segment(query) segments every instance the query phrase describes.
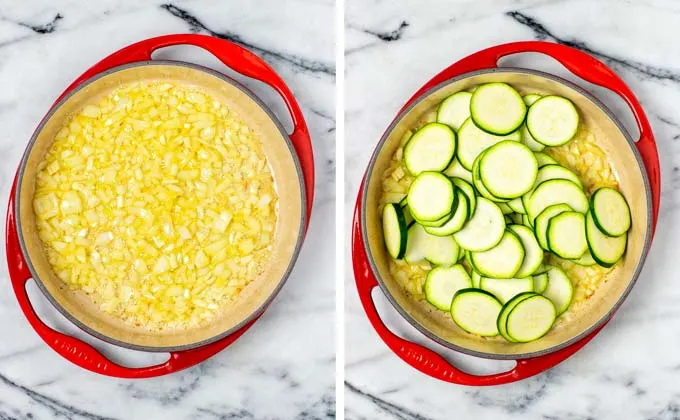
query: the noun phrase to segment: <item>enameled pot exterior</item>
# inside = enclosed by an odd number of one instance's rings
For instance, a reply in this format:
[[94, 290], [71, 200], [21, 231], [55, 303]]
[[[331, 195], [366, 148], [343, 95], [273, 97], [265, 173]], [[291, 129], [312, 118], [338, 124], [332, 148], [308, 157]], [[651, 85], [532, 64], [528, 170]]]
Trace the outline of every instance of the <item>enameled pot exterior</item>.
[[[431, 376], [450, 382], [471, 385], [491, 385], [516, 381], [536, 374], [551, 367], [565, 359], [583, 346], [599, 332], [620, 302], [615, 305], [609, 313], [575, 340], [536, 355], [521, 356], [516, 367], [510, 371], [488, 376], [476, 376], [460, 371], [435, 352], [396, 336], [382, 323], [369, 293], [379, 282], [379, 276], [372, 261], [366, 240], [365, 211], [364, 205], [366, 182], [365, 178], [357, 199], [353, 229], [353, 260], [356, 281], [362, 303], [375, 329], [390, 348], [408, 363]], [[525, 42], [508, 44], [490, 48], [463, 59], [436, 76], [415, 94], [402, 109], [390, 128], [414, 105], [440, 86], [454, 79], [477, 73], [495, 72], [496, 62], [503, 56], [520, 52], [541, 52], [551, 56], [559, 61], [575, 74], [589, 81], [609, 88], [622, 96], [631, 107], [640, 128], [641, 138], [635, 145], [639, 152], [639, 158], [643, 163], [649, 183], [645, 187], [649, 196], [649, 225], [639, 264], [644, 261], [656, 222], [659, 202], [659, 167], [656, 149], [649, 124], [639, 104], [631, 92], [616, 75], [603, 64], [582, 52], [560, 45], [542, 42]], [[492, 354], [479, 354], [466, 352], [484, 357], [495, 358]], [[391, 302], [395, 304], [387, 289], [381, 284]], [[408, 320], [422, 332], [426, 332], [406, 316]], [[442, 344], [446, 344], [431, 334], [426, 334]], [[628, 286], [622, 296], [621, 302], [630, 289]], [[629, 287], [639, 272], [638, 266]], [[405, 312], [395, 305], [403, 316]]]
[[[122, 66], [142, 66], [146, 62], [152, 65], [151, 54], [157, 49], [173, 45], [191, 44], [206, 49], [232, 69], [244, 75], [266, 83], [277, 91], [284, 100], [292, 118], [294, 130], [291, 134], [282, 133], [291, 148], [290, 152], [295, 160], [300, 179], [302, 211], [302, 223], [296, 250], [290, 264], [292, 266], [309, 223], [313, 198], [314, 181], [313, 156], [309, 134], [301, 111], [291, 92], [280, 77], [263, 61], [253, 54], [237, 45], [220, 39], [201, 35], [168, 35], [143, 41], [129, 46], [109, 56], [88, 70], [65, 90], [42, 122], [41, 127], [61, 101], [91, 80]], [[32, 326], [45, 342], [61, 355], [73, 363], [94, 372], [114, 377], [137, 378], [158, 376], [174, 372], [196, 364], [210, 357], [236, 340], [256, 321], [280, 289], [289, 271], [283, 277], [280, 283], [262, 306], [235, 328], [189, 349], [143, 349], [154, 351], [170, 351], [170, 358], [165, 362], [155, 366], [140, 368], [129, 368], [113, 363], [91, 346], [77, 339], [51, 329], [38, 318], [29, 301], [25, 288], [26, 282], [33, 276], [20, 245], [20, 234], [17, 230], [18, 224], [15, 197], [19, 172], [14, 182], [8, 208], [6, 225], [7, 229], [7, 255], [11, 281], [22, 310]], [[198, 67], [187, 63], [172, 63], [179, 65]], [[131, 348], [125, 343], [115, 342], [113, 343]], [[253, 97], [265, 110], [266, 108], [257, 98]], [[275, 118], [272, 113], [272, 120], [277, 124]]]

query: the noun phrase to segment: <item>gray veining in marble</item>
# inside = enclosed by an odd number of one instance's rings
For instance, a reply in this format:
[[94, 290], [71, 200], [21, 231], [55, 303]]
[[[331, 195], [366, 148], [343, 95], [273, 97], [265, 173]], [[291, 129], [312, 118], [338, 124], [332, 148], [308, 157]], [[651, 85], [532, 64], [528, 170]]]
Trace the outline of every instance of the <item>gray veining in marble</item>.
[[[346, 75], [345, 212], [348, 229], [360, 179], [375, 143], [403, 103], [429, 78], [456, 60], [481, 49], [500, 43], [524, 40], [545, 40], [565, 44], [584, 50], [611, 66], [637, 94], [652, 124], [661, 159], [662, 197], [659, 225], [649, 257], [635, 289], [606, 329], [581, 351], [554, 369], [520, 383], [490, 388], [470, 388], [442, 383], [416, 372], [389, 351], [368, 323], [354, 288], [348, 251], [346, 266], [346, 418], [350, 420], [369, 419], [406, 419], [410, 420], [461, 419], [489, 420], [506, 419], [580, 420], [631, 419], [661, 420], [680, 419], [680, 354], [676, 350], [680, 342], [680, 282], [676, 238], [680, 236], [680, 36], [680, 2], [669, 0], [588, 1], [584, 0], [471, 0], [418, 2], [399, 0], [390, 2], [346, 0]], [[509, 369], [513, 363], [477, 359], [447, 351], [430, 342], [399, 317], [378, 290], [373, 295], [382, 316], [393, 331], [442, 352], [446, 358], [472, 372], [489, 373]], [[551, 60], [530, 55], [506, 58], [502, 64], [522, 65], [552, 71], [570, 78], [565, 69]], [[585, 85], [614, 109], [634, 136], [638, 133], [624, 104], [602, 90]]]
[[[296, 267], [286, 286], [257, 324], [230, 347], [201, 365], [167, 377], [137, 381], [118, 380], [93, 375], [64, 361], [38, 338], [25, 321], [11, 292], [5, 264], [0, 271], [0, 320], [0, 420], [64, 419], [85, 420], [106, 419], [333, 419], [335, 411], [334, 286], [333, 274], [334, 245], [327, 227], [334, 226], [335, 111], [334, 106], [335, 64], [333, 27], [334, 3], [328, 0], [250, 1], [149, 1], [115, 0], [92, 1], [0, 0], [0, 155], [0, 207], [5, 209], [11, 181], [23, 150], [35, 126], [61, 91], [92, 64], [119, 48], [142, 39], [163, 34], [195, 32], [228, 39], [248, 47], [275, 68], [296, 95], [306, 117], [313, 139], [316, 163], [316, 197], [310, 230]], [[175, 47], [157, 53], [157, 57], [185, 60], [207, 65], [223, 71], [229, 71], [209, 54], [191, 47]], [[160, 361], [165, 356], [125, 351], [86, 337], [114, 359], [137, 367]], [[43, 320], [63, 330], [86, 338], [56, 313], [33, 286], [29, 292]], [[290, 120], [280, 99], [257, 82], [244, 82], [262, 96], [284, 122]]]

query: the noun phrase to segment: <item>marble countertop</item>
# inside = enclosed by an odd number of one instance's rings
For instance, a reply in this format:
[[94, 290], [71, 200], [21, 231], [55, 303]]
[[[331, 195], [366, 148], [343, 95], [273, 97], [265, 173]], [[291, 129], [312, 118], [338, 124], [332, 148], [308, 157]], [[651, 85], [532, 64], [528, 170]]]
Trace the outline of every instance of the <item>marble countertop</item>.
[[[360, 179], [376, 142], [404, 102], [429, 78], [456, 60], [488, 46], [518, 40], [546, 40], [578, 47], [612, 66], [638, 96], [654, 128], [661, 161], [662, 197], [659, 225], [651, 251], [636, 286], [611, 323], [589, 345], [554, 369], [519, 383], [489, 388], [470, 388], [442, 383], [416, 372], [390, 352], [370, 326], [356, 295], [348, 251], [346, 265], [346, 419], [443, 419], [543, 419], [547, 420], [626, 419], [670, 420], [680, 418], [680, 395], [677, 384], [680, 373], [680, 306], [679, 260], [674, 239], [680, 235], [679, 181], [680, 149], [680, 3], [670, 0], [605, 1], [571, 0], [530, 0], [430, 1], [425, 8], [418, 2], [403, 0], [389, 2], [346, 0], [346, 128], [345, 163], [347, 181], [345, 214], [349, 225]], [[428, 341], [404, 322], [378, 290], [373, 295], [385, 320], [394, 331], [423, 343]], [[446, 358], [473, 372], [496, 372], [510, 368], [513, 362], [497, 362], [478, 359], [444, 351]], [[565, 74], [565, 70], [551, 60], [534, 56], [508, 58], [503, 64], [522, 65]], [[622, 102], [606, 96], [605, 100], [637, 136], [629, 114]], [[592, 90], [600, 97], [602, 90]]]
[[[197, 32], [233, 40], [251, 49], [272, 65], [286, 81], [301, 104], [313, 138], [316, 163], [316, 197], [309, 233], [296, 267], [283, 290], [257, 324], [229, 348], [197, 367], [167, 377], [136, 381], [117, 380], [93, 375], [63, 360], [40, 340], [25, 320], [9, 287], [5, 263], [0, 271], [0, 320], [0, 419], [42, 419], [311, 419], [335, 417], [334, 283], [333, 279], [334, 245], [328, 238], [327, 226], [334, 226], [334, 137], [335, 125], [334, 94], [335, 76], [333, 28], [334, 4], [331, 0], [295, 0], [284, 2], [237, 2], [197, 1], [158, 2], [123, 0], [53, 2], [45, 0], [0, 0], [0, 153], [0, 208], [5, 208], [11, 182], [23, 150], [36, 125], [62, 90], [88, 67], [119, 48], [145, 38], [170, 33]], [[192, 47], [174, 47], [159, 52], [155, 57], [183, 59], [224, 70], [224, 66], [209, 54]], [[90, 340], [116, 360], [139, 366], [161, 361], [166, 355], [129, 352]], [[31, 284], [30, 293], [43, 319], [63, 330], [83, 336], [61, 318]], [[252, 82], [246, 82], [285, 120], [289, 118], [274, 93]]]

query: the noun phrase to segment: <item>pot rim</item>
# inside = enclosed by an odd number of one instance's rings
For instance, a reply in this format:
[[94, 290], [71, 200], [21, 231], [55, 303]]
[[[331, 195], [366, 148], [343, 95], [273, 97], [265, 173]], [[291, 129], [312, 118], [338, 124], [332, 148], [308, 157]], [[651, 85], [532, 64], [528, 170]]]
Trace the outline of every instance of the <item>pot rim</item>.
[[424, 92], [405, 107], [401, 109], [385, 131], [375, 147], [362, 181], [366, 182], [371, 178], [377, 158], [391, 132], [409, 111], [439, 89], [451, 83], [482, 74], [502, 73], [511, 72], [542, 77], [562, 84], [581, 94], [591, 101], [613, 121], [626, 140], [634, 155], [642, 175], [647, 205], [647, 223], [642, 254], [631, 277], [625, 290], [613, 306], [596, 322], [579, 334], [557, 345], [535, 352], [515, 354], [501, 354], [471, 350], [443, 339], [425, 328], [399, 304], [390, 292], [380, 274], [370, 249], [367, 231], [367, 216], [366, 205], [368, 194], [368, 188], [363, 188], [361, 199], [361, 232], [364, 245], [364, 250], [371, 269], [382, 291], [390, 303], [405, 320], [424, 335], [439, 344], [452, 350], [473, 356], [487, 359], [506, 360], [526, 359], [550, 354], [570, 346], [584, 338], [607, 322], [626, 299], [635, 284], [644, 265], [651, 244], [652, 220], [651, 188], [644, 164], [634, 141], [623, 125], [611, 110], [593, 95], [579, 85], [556, 75], [537, 70], [515, 67], [496, 67], [464, 73], [446, 80], [436, 85]]
[[[289, 135], [286, 130], [271, 109], [257, 96], [245, 86], [226, 74], [205, 66], [177, 60], [144, 60], [117, 66], [97, 74], [81, 83], [70, 91], [54, 104], [40, 122], [33, 133], [27, 145], [21, 160], [17, 175], [17, 182], [14, 194], [14, 211], [16, 215], [15, 221], [20, 248], [25, 261], [33, 279], [45, 297], [57, 311], [82, 330], [89, 334], [110, 344], [129, 349], [148, 352], [176, 352], [194, 349], [205, 346], [225, 338], [243, 328], [253, 321], [259, 318], [279, 292], [288, 279], [299, 255], [305, 234], [306, 207], [307, 201], [305, 193], [306, 187], [302, 173], [302, 167]], [[76, 93], [85, 87], [98, 80], [111, 74], [131, 68], [149, 66], [160, 65], [185, 67], [214, 76], [240, 90], [261, 108], [274, 124], [285, 141], [293, 160], [301, 193], [301, 210], [296, 244], [285, 272], [270, 294], [257, 309], [236, 325], [210, 338], [196, 342], [182, 345], [158, 347], [134, 344], [109, 337], [84, 324], [69, 312], [64, 309], [50, 293], [35, 271], [26, 247], [21, 227], [20, 206], [20, 193], [27, 161], [31, 151], [40, 133], [46, 124], [58, 109]]]

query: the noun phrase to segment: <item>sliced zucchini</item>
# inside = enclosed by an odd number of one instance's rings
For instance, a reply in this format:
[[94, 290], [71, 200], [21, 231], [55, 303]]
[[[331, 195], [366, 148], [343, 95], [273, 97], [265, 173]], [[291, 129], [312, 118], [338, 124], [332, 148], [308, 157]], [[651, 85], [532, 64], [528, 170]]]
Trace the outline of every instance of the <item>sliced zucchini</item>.
[[570, 261], [578, 265], [585, 266], [589, 266], [596, 265], [597, 263], [593, 257], [589, 249], [579, 258], [575, 259], [574, 259]]
[[489, 200], [478, 196], [476, 209], [471, 219], [466, 223], [462, 229], [453, 235], [457, 243], [466, 250], [475, 251], [482, 251], [490, 249], [497, 245], [502, 239], [505, 229], [506, 224], [502, 213], [498, 206]]
[[444, 124], [436, 123], [429, 123], [418, 130], [411, 138], [404, 148], [404, 163], [407, 169], [412, 175], [416, 176], [423, 172], [429, 171], [440, 172], [445, 170], [451, 163], [455, 155], [456, 149], [456, 134], [450, 127]]
[[446, 98], [439, 106], [437, 112], [437, 122], [448, 125], [455, 130], [458, 131], [463, 122], [470, 117], [470, 101], [473, 93], [462, 91], [464, 92], [458, 92]]
[[480, 285], [482, 277], [480, 274], [473, 269], [472, 268], [471, 273], [472, 287], [476, 288], [480, 288]]
[[453, 298], [450, 311], [453, 321], [464, 330], [470, 333], [482, 336], [498, 336], [497, 319], [502, 307], [501, 303], [491, 294], [479, 289], [469, 288], [459, 290]]
[[567, 204], [575, 211], [585, 214], [589, 206], [588, 200], [582, 189], [572, 182], [564, 179], [553, 179], [542, 183], [536, 188], [528, 199], [526, 205], [527, 214], [532, 222], [544, 209], [553, 205], [562, 203]]
[[512, 141], [503, 141], [487, 149], [480, 161], [479, 166], [480, 178], [487, 190], [496, 197], [506, 199], [512, 199], [520, 197], [533, 188], [538, 172], [538, 164], [532, 151], [526, 145]]
[[522, 265], [525, 256], [525, 252], [521, 242], [517, 235], [511, 231], [506, 230], [503, 235], [500, 242], [494, 247], [488, 250], [470, 253], [472, 263], [476, 270], [484, 277], [499, 278], [510, 278], [514, 277]]
[[629, 207], [626, 200], [620, 192], [612, 188], [604, 187], [595, 191], [591, 197], [590, 206], [593, 220], [601, 232], [608, 236], [615, 237], [620, 236], [627, 232], [631, 226], [631, 216]]
[[[452, 211], [443, 217], [437, 220], [433, 221], [424, 221], [414, 218], [415, 221], [425, 227], [438, 227], [442, 226], [448, 222], [453, 216], [454, 212]], [[457, 202], [455, 198], [454, 200], [453, 209], [457, 208]]]
[[542, 274], [537, 274], [533, 276], [534, 290], [534, 292], [538, 293], [542, 293], [546, 290], [548, 282], [548, 274], [546, 273], [540, 273]]
[[[474, 162], [472, 171], [473, 177], [473, 184], [478, 193], [482, 196], [492, 201], [497, 203], [501, 203], [511, 201], [508, 199], [503, 199], [496, 197], [488, 191], [481, 180], [479, 168], [481, 160], [485, 152], [483, 152]], [[509, 212], [511, 211], [507, 206], [504, 211]]]
[[428, 302], [437, 308], [444, 311], [449, 311], [454, 296], [459, 290], [472, 287], [472, 281], [462, 265], [457, 264], [450, 267], [436, 267], [428, 272], [425, 283], [424, 288], [425, 297]]
[[466, 250], [459, 246], [459, 250], [458, 261], [462, 260], [465, 256], [466, 254]]
[[538, 94], [528, 94], [523, 96], [523, 100], [528, 107], [529, 107], [535, 102], [542, 97]]
[[548, 155], [544, 153], [540, 152], [535, 152], [535, 156], [537, 160], [539, 168], [546, 165], [551, 164], [558, 164], [558, 163], [555, 159]]
[[513, 211], [517, 213], [524, 214], [526, 213], [521, 198], [517, 198], [512, 200], [507, 203], [508, 207]]
[[524, 299], [517, 303], [507, 316], [506, 326], [505, 330], [508, 336], [512, 338], [515, 342], [528, 342], [536, 340], [545, 335], [551, 328], [554, 323], [557, 316], [556, 309], [551, 301], [545, 297], [540, 295], [536, 295], [528, 298]]
[[547, 238], [547, 234], [549, 223], [551, 218], [564, 212], [573, 211], [573, 210], [568, 204], [557, 204], [549, 207], [542, 211], [536, 218], [534, 222], [534, 233], [539, 244], [544, 250], [548, 251], [550, 250]]
[[450, 219], [440, 227], [436, 227], [426, 226], [425, 229], [428, 233], [437, 236], [447, 236], [459, 231], [467, 221], [469, 216], [468, 206], [468, 202], [467, 198], [460, 188], [456, 188], [457, 200], [456, 210], [455, 211]]
[[533, 226], [531, 222], [526, 214], [523, 214], [522, 217], [522, 224], [532, 229], [533, 229]]
[[428, 222], [429, 221], [434, 222], [439, 220], [450, 214], [455, 200], [454, 187], [453, 183], [443, 174], [436, 172], [421, 172], [415, 179], [409, 187], [407, 198], [411, 213], [416, 220]]
[[447, 169], [444, 172], [445, 175], [451, 178], [459, 178], [464, 180], [468, 182], [468, 183], [472, 183], [472, 173], [461, 165], [457, 158], [454, 159]]
[[459, 247], [452, 236], [437, 236], [428, 234], [425, 243], [425, 249], [424, 258], [432, 264], [446, 266], [451, 266], [457, 263], [459, 254]]
[[573, 297], [573, 285], [571, 281], [564, 271], [560, 268], [555, 266], [551, 266], [547, 273], [548, 277], [548, 284], [542, 295], [551, 300], [558, 316], [565, 312], [570, 305]]
[[522, 223], [523, 217], [524, 215], [517, 213], [513, 213], [505, 217], [507, 218], [509, 216], [510, 219], [512, 224], [524, 224]]
[[412, 264], [420, 262], [425, 259], [426, 247], [430, 235], [425, 231], [423, 226], [417, 223], [413, 223], [408, 229], [407, 234], [407, 245], [404, 257], [405, 261]]
[[520, 278], [494, 278], [482, 277], [480, 283], [480, 288], [493, 294], [502, 304], [507, 302], [519, 294], [534, 291], [534, 285], [532, 277]]
[[574, 183], [581, 188], [583, 188], [582, 182], [575, 173], [568, 169], [558, 164], [549, 164], [541, 167], [538, 172], [535, 185], [537, 186], [544, 182], [548, 180], [555, 179], [565, 179], [570, 181]]
[[474, 188], [471, 184], [472, 182], [471, 178], [469, 182], [461, 178], [452, 178], [452, 181], [456, 187], [458, 187], [465, 195], [467, 199], [468, 203], [468, 207], [469, 217], [475, 212], [477, 199]]
[[578, 130], [579, 122], [579, 115], [577, 109], [571, 101], [565, 98], [552, 95], [548, 95], [541, 98], [531, 105], [526, 116], [526, 125], [533, 138], [537, 141], [547, 146], [559, 146], [565, 144], [573, 138]]
[[508, 336], [506, 331], [507, 317], [516, 304], [525, 299], [532, 296], [537, 294], [533, 292], [527, 292], [525, 293], [521, 293], [506, 302], [503, 307], [500, 313], [497, 321], [497, 325], [500, 335], [508, 341], [515, 342], [515, 340]]
[[532, 137], [525, 124], [523, 124], [521, 128], [522, 142], [524, 144], [530, 149], [534, 152], [539, 152], [543, 150], [546, 146], [538, 142]]
[[567, 211], [551, 218], [548, 224], [547, 235], [547, 241], [548, 247], [553, 253], [562, 258], [569, 259], [577, 259], [584, 255], [588, 248], [585, 230], [585, 218], [583, 214], [577, 212]]
[[529, 276], [536, 272], [542, 263], [544, 255], [542, 248], [538, 243], [534, 234], [533, 230], [523, 225], [516, 224], [508, 226], [508, 228], [517, 235], [521, 242], [525, 252], [523, 263], [515, 276], [520, 278]]
[[507, 203], [500, 202], [502, 203], [498, 203], [498, 205], [504, 215], [508, 215], [512, 213], [513, 213], [512, 207], [511, 209]]
[[406, 251], [407, 237], [407, 226], [402, 209], [398, 204], [389, 203], [384, 206], [382, 221], [385, 245], [391, 257], [395, 259], [402, 259]]
[[496, 135], [506, 135], [518, 129], [524, 121], [527, 113], [527, 107], [519, 93], [509, 85], [505, 83], [494, 82], [481, 85], [475, 90], [470, 101], [470, 115], [475, 124], [483, 130]]
[[591, 211], [586, 216], [586, 236], [590, 252], [592, 256], [598, 264], [604, 267], [611, 267], [619, 261], [626, 251], [627, 239], [627, 233], [617, 237], [610, 237], [600, 231], [595, 223]]
[[551, 266], [549, 266], [545, 264], [541, 264], [534, 274], [535, 275], [544, 274], [542, 273], [547, 273], [547, 272]]
[[461, 165], [467, 170], [471, 170], [474, 162], [481, 152], [494, 145], [504, 140], [508, 140], [521, 141], [521, 134], [519, 130], [511, 133], [505, 136], [497, 136], [486, 132], [475, 125], [472, 119], [467, 119], [463, 124], [458, 132], [458, 137], [457, 158]]

